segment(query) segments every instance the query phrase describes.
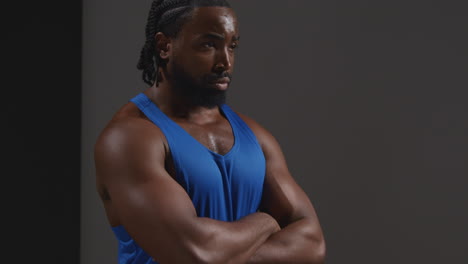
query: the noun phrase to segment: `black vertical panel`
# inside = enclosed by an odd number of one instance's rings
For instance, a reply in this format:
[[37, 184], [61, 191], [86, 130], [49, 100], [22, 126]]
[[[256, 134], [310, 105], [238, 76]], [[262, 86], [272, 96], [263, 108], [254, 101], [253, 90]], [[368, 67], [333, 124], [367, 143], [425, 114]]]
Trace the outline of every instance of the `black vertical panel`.
[[2, 159], [2, 192], [4, 235], [2, 239], [8, 246], [7, 263], [79, 263], [80, 157], [81, 99], [81, 0], [56, 1], [27, 1], [9, 1], [2, 5], [2, 70], [2, 152], [6, 155]]

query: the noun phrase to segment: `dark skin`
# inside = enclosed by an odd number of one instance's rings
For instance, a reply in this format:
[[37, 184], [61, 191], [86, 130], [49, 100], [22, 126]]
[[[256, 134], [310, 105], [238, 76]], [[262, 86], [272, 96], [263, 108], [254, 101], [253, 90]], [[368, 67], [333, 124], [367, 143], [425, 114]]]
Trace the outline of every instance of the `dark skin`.
[[[127, 231], [148, 254], [161, 263], [324, 263], [325, 245], [321, 228], [315, 211], [308, 197], [291, 176], [279, 144], [269, 132], [249, 117], [239, 114], [255, 134], [264, 152], [267, 167], [261, 210], [234, 222], [224, 222], [202, 217], [198, 217], [191, 201], [184, 189], [175, 180], [168, 144], [162, 132], [131, 102], [120, 109], [102, 132], [95, 146], [95, 157], [97, 177], [97, 189], [104, 204], [110, 226], [123, 225]], [[166, 76], [175, 60], [195, 80], [201, 82], [203, 75], [214, 72], [228, 72], [232, 74], [236, 47], [239, 38], [236, 17], [231, 9], [219, 7], [204, 7], [195, 9], [193, 18], [185, 24], [176, 38], [170, 38], [161, 33], [156, 34], [158, 54], [164, 59], [168, 60], [167, 69], [160, 72], [162, 79], [157, 87], [148, 88], [145, 93], [161, 110], [207, 148], [220, 154], [228, 153], [234, 142], [234, 137], [229, 123], [217, 108], [208, 108], [187, 104], [188, 100], [174, 94], [171, 79]], [[227, 89], [227, 84], [213, 83], [209, 89]]]

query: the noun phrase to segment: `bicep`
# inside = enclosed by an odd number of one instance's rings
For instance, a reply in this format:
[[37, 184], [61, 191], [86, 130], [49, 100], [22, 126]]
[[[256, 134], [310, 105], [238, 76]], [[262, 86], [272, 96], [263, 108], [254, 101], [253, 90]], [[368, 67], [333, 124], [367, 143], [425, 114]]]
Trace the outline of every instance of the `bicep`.
[[282, 227], [303, 218], [308, 218], [312, 220], [317, 218], [312, 204], [309, 198], [302, 188], [297, 183], [290, 173], [287, 164], [286, 160], [279, 144], [275, 138], [267, 131], [263, 129], [259, 134], [259, 140], [262, 146], [266, 161], [266, 173], [264, 187], [264, 193], [262, 199], [262, 209], [272, 215]]
[[164, 167], [164, 150], [160, 140], [143, 140], [144, 136], [138, 140], [110, 135], [113, 139], [98, 145], [96, 153], [96, 169], [102, 183], [106, 186], [112, 206], [117, 214], [119, 221], [134, 240], [149, 254], [160, 261], [173, 260], [176, 255], [181, 257], [180, 261], [188, 261], [189, 254], [179, 254], [175, 251], [189, 248], [187, 243], [197, 237], [195, 225], [196, 212], [190, 199], [185, 191], [167, 172]]
[[[163, 170], [157, 170], [150, 172], [145, 172], [155, 175], [143, 181], [117, 181], [108, 185], [108, 189], [112, 203], [122, 224], [133, 238], [141, 244], [142, 248], [146, 244], [156, 247], [161, 250], [165, 249], [165, 245], [169, 246], [174, 238], [191, 234], [184, 231], [195, 230], [190, 227], [191, 219], [196, 219], [196, 213], [190, 199], [183, 188], [178, 184]], [[184, 240], [178, 240], [180, 243]], [[182, 246], [180, 245], [171, 245], [174, 246]]]

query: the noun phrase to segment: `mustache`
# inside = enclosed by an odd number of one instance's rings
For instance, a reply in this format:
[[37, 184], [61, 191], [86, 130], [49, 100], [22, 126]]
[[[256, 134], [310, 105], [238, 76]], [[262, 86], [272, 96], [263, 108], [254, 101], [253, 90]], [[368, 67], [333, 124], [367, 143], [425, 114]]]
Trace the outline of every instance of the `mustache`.
[[206, 81], [210, 82], [214, 82], [220, 79], [225, 78], [229, 78], [229, 81], [233, 80], [232, 79], [232, 74], [231, 74], [228, 72], [224, 72], [220, 74], [212, 73], [214, 74], [209, 74], [205, 76]]

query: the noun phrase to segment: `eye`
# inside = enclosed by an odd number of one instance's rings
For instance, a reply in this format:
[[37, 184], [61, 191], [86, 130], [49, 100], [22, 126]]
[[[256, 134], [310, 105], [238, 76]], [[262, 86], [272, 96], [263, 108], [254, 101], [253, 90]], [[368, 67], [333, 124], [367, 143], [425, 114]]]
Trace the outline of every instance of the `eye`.
[[230, 46], [230, 50], [231, 48], [232, 50], [237, 49], [239, 45], [237, 44], [239, 43], [234, 43]]
[[206, 42], [202, 43], [202, 46], [205, 48], [210, 48], [215, 47], [215, 43], [213, 42]]

